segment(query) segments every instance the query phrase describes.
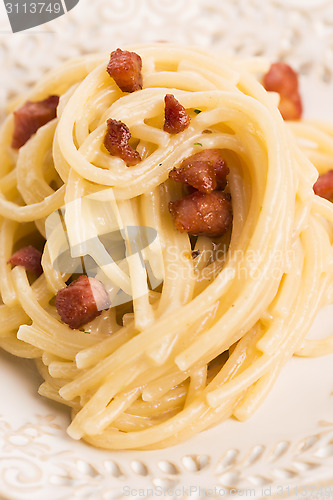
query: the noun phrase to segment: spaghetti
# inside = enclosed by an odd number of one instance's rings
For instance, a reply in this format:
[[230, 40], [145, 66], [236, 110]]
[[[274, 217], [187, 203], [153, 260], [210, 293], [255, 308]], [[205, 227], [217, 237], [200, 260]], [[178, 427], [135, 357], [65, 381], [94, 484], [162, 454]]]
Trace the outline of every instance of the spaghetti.
[[[170, 446], [233, 415], [240, 420], [247, 419], [267, 395], [286, 361], [294, 354], [308, 356], [333, 353], [333, 338], [307, 341], [305, 337], [320, 307], [332, 301], [332, 203], [315, 195], [312, 187], [319, 173], [329, 170], [333, 156], [333, 126], [304, 121], [284, 122], [277, 108], [277, 95], [265, 90], [257, 77], [267, 71], [267, 63], [258, 59], [243, 61], [224, 58], [196, 49], [160, 44], [132, 48], [142, 59], [142, 90], [123, 92], [106, 70], [108, 59], [105, 55], [81, 57], [46, 75], [34, 88], [15, 102], [16, 110], [28, 100], [36, 102], [54, 95], [61, 95], [56, 117], [40, 127], [20, 149], [11, 148], [14, 126], [13, 113], [8, 114], [0, 135], [1, 178], [0, 183], [0, 285], [3, 303], [0, 307], [0, 346], [14, 355], [34, 359], [44, 380], [38, 393], [72, 407], [73, 420], [67, 432], [75, 439], [83, 438], [95, 446], [112, 449], [146, 449]], [[195, 238], [176, 229], [167, 205], [180, 197], [183, 187], [167, 176], [187, 158], [205, 149], [221, 149], [229, 169], [228, 186], [232, 200], [233, 228], [218, 238], [201, 235]], [[80, 329], [72, 329], [61, 321], [53, 298], [71, 281], [80, 261], [84, 275], [90, 263], [87, 255], [93, 258], [94, 276], [104, 283], [112, 306]], [[132, 167], [106, 149], [104, 143], [108, 120], [125, 123], [130, 133], [129, 145], [141, 158]], [[7, 261], [26, 242], [41, 247], [46, 237], [42, 258], [43, 273], [33, 281], [22, 266], [12, 267]], [[172, 94], [191, 118], [185, 129], [172, 135], [163, 129], [165, 95]], [[123, 234], [126, 258], [111, 257], [100, 235]], [[155, 235], [139, 248], [128, 228], [151, 228]], [[64, 268], [54, 262], [67, 249], [70, 255]]]

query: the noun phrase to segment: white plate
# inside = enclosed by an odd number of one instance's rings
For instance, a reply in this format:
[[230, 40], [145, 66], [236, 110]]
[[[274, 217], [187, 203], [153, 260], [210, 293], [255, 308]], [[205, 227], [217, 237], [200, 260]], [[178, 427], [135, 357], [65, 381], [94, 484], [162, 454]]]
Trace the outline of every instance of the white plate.
[[[40, 379], [32, 362], [18, 359], [0, 352], [0, 499], [51, 500], [134, 498], [152, 497], [183, 498], [272, 497], [333, 499], [333, 438], [332, 355], [317, 359], [293, 358], [286, 366], [269, 396], [251, 420], [245, 423], [230, 420], [179, 445], [165, 450], [146, 452], [108, 452], [96, 450], [81, 442], [72, 441], [65, 433], [69, 420], [68, 410], [37, 395]], [[333, 10], [329, 2], [322, 0], [293, 1], [231, 0], [122, 0], [81, 0], [79, 5], [69, 14], [38, 29], [15, 35], [9, 34], [9, 22], [0, 8], [0, 55], [2, 54], [0, 82], [0, 106], [11, 94], [21, 91], [48, 68], [65, 59], [86, 51], [107, 50], [126, 43], [165, 40], [217, 47], [247, 55], [260, 54], [276, 59], [284, 57], [303, 73], [302, 88], [307, 116], [333, 119], [332, 88], [333, 48], [332, 36]], [[322, 311], [312, 328], [311, 335], [333, 335], [332, 307]]]

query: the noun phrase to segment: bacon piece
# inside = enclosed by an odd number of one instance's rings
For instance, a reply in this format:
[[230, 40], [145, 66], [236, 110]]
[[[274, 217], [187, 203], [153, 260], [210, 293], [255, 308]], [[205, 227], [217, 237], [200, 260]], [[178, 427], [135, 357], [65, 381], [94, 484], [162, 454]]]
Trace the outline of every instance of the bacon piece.
[[298, 75], [289, 65], [281, 62], [272, 64], [268, 72], [263, 76], [263, 85], [267, 91], [274, 91], [280, 93], [280, 98], [279, 109], [283, 118], [286, 120], [296, 120], [301, 118], [303, 109], [301, 97], [299, 92]]
[[333, 170], [330, 170], [324, 174], [320, 175], [313, 187], [315, 194], [324, 198], [328, 199], [328, 200], [333, 202]]
[[216, 187], [216, 175], [213, 167], [210, 163], [201, 161], [196, 161], [194, 164], [190, 164], [185, 167], [181, 166], [170, 171], [169, 177], [175, 181], [185, 183], [199, 191], [206, 193], [211, 193]]
[[184, 160], [179, 168], [175, 168], [170, 171], [169, 177], [175, 181], [185, 183], [204, 193], [210, 193], [216, 189], [223, 190], [226, 186], [227, 182], [226, 177], [230, 171], [222, 155], [222, 151], [218, 149], [207, 149], [193, 155]]
[[43, 273], [43, 271], [41, 263], [42, 253], [34, 247], [30, 245], [20, 249], [11, 256], [7, 263], [16, 266], [22, 266], [29, 272], [31, 272], [39, 276]]
[[115, 80], [116, 83], [123, 92], [133, 92], [142, 89], [142, 76], [141, 72], [142, 66], [142, 61], [140, 56], [134, 52], [124, 51], [119, 48], [111, 53], [110, 60], [107, 67], [107, 71], [111, 77]]
[[56, 111], [59, 101], [59, 96], [53, 95], [44, 100], [35, 102], [27, 101], [21, 108], [14, 112], [14, 129], [12, 141], [12, 148], [17, 149], [21, 148], [39, 128], [47, 123], [56, 117]]
[[111, 155], [119, 157], [125, 161], [128, 166], [133, 166], [137, 164], [141, 159], [140, 154], [129, 145], [129, 139], [131, 138], [131, 134], [127, 126], [123, 122], [111, 119], [107, 120], [107, 132], [104, 139], [104, 144], [106, 148], [111, 154]]
[[74, 281], [68, 286], [58, 291], [56, 298], [55, 304], [62, 321], [68, 325], [71, 329], [76, 329], [91, 321], [101, 314], [102, 310], [110, 308], [110, 302], [106, 291], [103, 284], [97, 279], [81, 275], [78, 279]]
[[185, 130], [189, 126], [190, 122], [190, 117], [184, 108], [172, 94], [166, 94], [164, 101], [165, 101], [165, 116], [164, 131], [165, 131], [171, 134], [176, 134]]
[[232, 221], [232, 208], [230, 195], [220, 191], [214, 191], [209, 194], [196, 191], [182, 199], [169, 203], [169, 210], [173, 218], [176, 228], [181, 232], [186, 232], [195, 235], [203, 235], [213, 237], [217, 237], [222, 235], [231, 227]]

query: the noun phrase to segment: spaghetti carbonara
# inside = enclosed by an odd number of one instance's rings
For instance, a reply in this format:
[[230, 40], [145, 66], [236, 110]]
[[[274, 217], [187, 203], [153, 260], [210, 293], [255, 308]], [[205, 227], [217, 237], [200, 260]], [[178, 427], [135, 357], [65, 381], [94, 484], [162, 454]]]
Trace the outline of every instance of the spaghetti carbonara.
[[0, 183], [0, 284], [2, 300], [0, 307], [0, 346], [14, 355], [34, 359], [44, 380], [38, 393], [72, 407], [72, 419], [67, 433], [76, 440], [82, 438], [98, 447], [113, 449], [150, 449], [172, 445], [227, 418], [247, 419], [264, 399], [287, 360], [295, 354], [305, 356], [333, 353], [333, 338], [308, 341], [305, 337], [320, 307], [332, 301], [332, 240], [333, 204], [312, 191], [318, 175], [329, 171], [333, 156], [333, 127], [319, 122], [284, 121], [278, 109], [279, 94], [266, 91], [261, 82], [270, 65], [260, 59], [239, 61], [198, 49], [159, 44], [114, 51], [114, 60], [106, 55], [87, 56], [68, 62], [45, 76], [27, 94], [15, 100], [0, 133], [1, 178]]

